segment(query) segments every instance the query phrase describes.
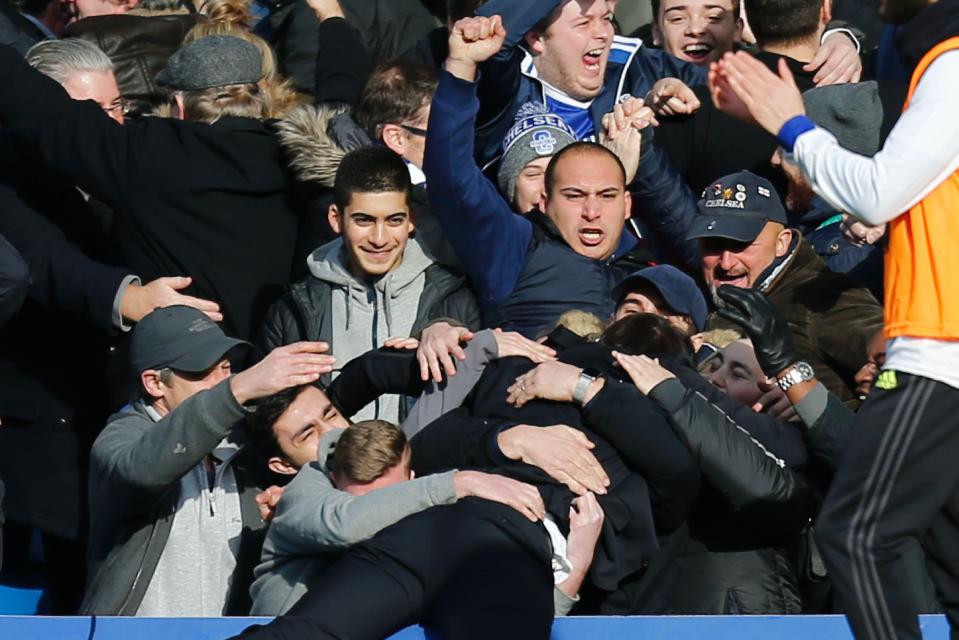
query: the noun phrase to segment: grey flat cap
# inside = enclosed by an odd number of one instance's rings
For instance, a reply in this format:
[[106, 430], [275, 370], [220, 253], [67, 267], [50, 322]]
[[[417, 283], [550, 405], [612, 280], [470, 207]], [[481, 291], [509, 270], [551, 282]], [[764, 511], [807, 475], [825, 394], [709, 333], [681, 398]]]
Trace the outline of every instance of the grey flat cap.
[[808, 117], [818, 125], [835, 136], [840, 145], [848, 150], [861, 155], [872, 156], [878, 151], [880, 144], [880, 130], [883, 119], [883, 107], [879, 97], [878, 85], [874, 80], [866, 82], [832, 85], [809, 89], [803, 93], [803, 100]]
[[197, 90], [230, 85], [256, 83], [263, 77], [261, 54], [255, 45], [238, 37], [222, 35], [210, 35], [192, 42], [180, 48], [169, 60], [166, 67], [157, 75], [157, 82], [161, 85], [180, 90]]

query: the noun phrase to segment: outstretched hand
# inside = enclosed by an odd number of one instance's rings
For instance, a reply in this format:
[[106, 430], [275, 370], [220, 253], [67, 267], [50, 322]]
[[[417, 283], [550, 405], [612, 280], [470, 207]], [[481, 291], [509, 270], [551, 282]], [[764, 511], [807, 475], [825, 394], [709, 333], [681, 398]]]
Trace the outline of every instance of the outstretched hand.
[[497, 347], [498, 358], [514, 356], [524, 357], [535, 363], [540, 363], [555, 360], [556, 356], [555, 350], [539, 342], [531, 340], [517, 332], [505, 332], [498, 328], [493, 331]]
[[476, 497], [500, 503], [514, 508], [531, 521], [536, 522], [543, 519], [547, 512], [541, 495], [535, 486], [508, 477], [476, 471], [461, 471], [454, 474], [454, 484], [456, 488], [457, 498], [470, 497]]
[[809, 72], [817, 71], [812, 81], [818, 86], [859, 82], [862, 71], [862, 62], [857, 47], [844, 31], [830, 33], [819, 47], [812, 61], [803, 66], [803, 70]]
[[583, 432], [566, 425], [556, 425], [544, 427], [525, 425], [518, 425], [498, 433], [497, 444], [500, 450], [507, 458], [524, 462], [542, 470], [552, 478], [568, 487], [571, 491], [579, 495], [589, 492], [605, 494], [610, 483], [608, 476], [591, 451], [595, 446]]
[[647, 94], [645, 101], [646, 106], [650, 107], [657, 116], [663, 115], [668, 116], [689, 115], [698, 110], [701, 105], [699, 100], [693, 91], [687, 85], [677, 78], [666, 77], [656, 82]]
[[215, 302], [183, 294], [179, 292], [190, 286], [193, 280], [189, 277], [160, 277], [144, 285], [130, 284], [125, 291], [120, 303], [120, 311], [123, 318], [131, 322], [138, 322], [144, 317], [156, 309], [170, 306], [181, 305], [193, 307], [200, 311], [216, 322], [222, 321], [223, 317], [218, 304]]
[[454, 376], [456, 372], [455, 360], [466, 360], [466, 354], [462, 345], [473, 339], [474, 335], [472, 331], [464, 327], [453, 326], [445, 322], [436, 322], [423, 330], [419, 343], [416, 356], [420, 367], [421, 378], [424, 382], [431, 379], [437, 383], [443, 382], [444, 376]]
[[602, 145], [617, 155], [624, 166], [627, 185], [632, 182], [638, 170], [641, 157], [642, 131], [651, 125], [658, 126], [654, 111], [637, 98], [631, 98], [616, 105], [612, 112], [605, 114], [602, 119], [602, 130], [598, 138]]
[[315, 382], [321, 375], [331, 372], [336, 358], [324, 354], [328, 349], [328, 344], [321, 342], [299, 342], [274, 349], [258, 363], [232, 377], [230, 383], [235, 399], [241, 405], [253, 400], [266, 397], [288, 388]]
[[785, 123], [796, 116], [805, 114], [802, 96], [784, 59], [779, 60], [778, 75], [769, 70], [764, 64], [748, 53], [740, 51], [735, 53], [728, 53], [719, 61], [711, 64], [709, 75], [710, 94], [717, 108], [747, 122], [754, 122], [773, 135], [777, 135]]
[[676, 376], [660, 365], [658, 359], [652, 359], [645, 355], [630, 355], [621, 353], [613, 350], [613, 356], [621, 367], [625, 370], [639, 391], [645, 395], [662, 382]]

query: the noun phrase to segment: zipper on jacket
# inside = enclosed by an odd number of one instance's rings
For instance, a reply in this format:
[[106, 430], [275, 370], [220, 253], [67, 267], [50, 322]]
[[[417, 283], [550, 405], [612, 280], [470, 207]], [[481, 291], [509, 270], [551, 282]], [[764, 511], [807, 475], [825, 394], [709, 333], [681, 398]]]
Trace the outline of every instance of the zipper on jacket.
[[124, 613], [124, 611], [130, 602], [130, 600], [135, 592], [145, 564], [147, 556], [157, 528], [156, 522], [154, 522], [146, 544], [145, 549], [133, 582], [127, 595], [120, 607], [117, 615], [135, 615], [136, 612]]
[[[373, 309], [371, 337], [372, 335], [372, 350], [378, 349], [378, 322], [379, 312], [377, 295], [375, 285], [368, 288], [368, 300], [371, 304]], [[379, 419], [379, 398], [374, 400], [374, 419]]]

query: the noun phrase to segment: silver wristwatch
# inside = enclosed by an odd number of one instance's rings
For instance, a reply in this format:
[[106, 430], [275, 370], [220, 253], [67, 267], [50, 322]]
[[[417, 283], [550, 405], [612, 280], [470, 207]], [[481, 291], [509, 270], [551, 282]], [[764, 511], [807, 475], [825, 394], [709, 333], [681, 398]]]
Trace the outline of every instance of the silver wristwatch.
[[590, 385], [595, 381], [599, 374], [599, 372], [592, 368], [583, 370], [579, 373], [579, 377], [572, 393], [572, 399], [578, 404], [582, 405], [584, 402], [586, 393]]
[[813, 379], [815, 375], [811, 365], [802, 361], [795, 363], [781, 376], [777, 380], [779, 387], [784, 391], [797, 384]]

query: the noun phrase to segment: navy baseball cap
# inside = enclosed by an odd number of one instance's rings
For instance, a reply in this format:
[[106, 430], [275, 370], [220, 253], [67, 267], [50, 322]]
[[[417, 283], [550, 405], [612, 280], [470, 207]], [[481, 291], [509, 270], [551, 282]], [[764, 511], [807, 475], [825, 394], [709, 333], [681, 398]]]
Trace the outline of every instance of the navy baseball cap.
[[686, 238], [717, 237], [746, 242], [754, 240], [768, 221], [772, 221], [787, 225], [786, 211], [778, 194], [769, 181], [753, 173], [744, 171], [722, 177], [707, 187], [698, 203], [699, 215], [693, 220]]
[[645, 268], [631, 274], [622, 280], [612, 292], [618, 306], [625, 296], [642, 284], [652, 285], [674, 313], [690, 316], [698, 331], [704, 331], [708, 314], [706, 302], [702, 292], [691, 277], [671, 265], [662, 264]]
[[200, 373], [208, 370], [221, 360], [232, 350], [239, 347], [252, 347], [248, 342], [227, 337], [219, 327], [200, 311], [191, 307], [178, 305], [154, 310], [135, 325], [131, 341], [131, 358], [134, 369], [137, 374], [147, 370], [167, 368], [188, 373]]

